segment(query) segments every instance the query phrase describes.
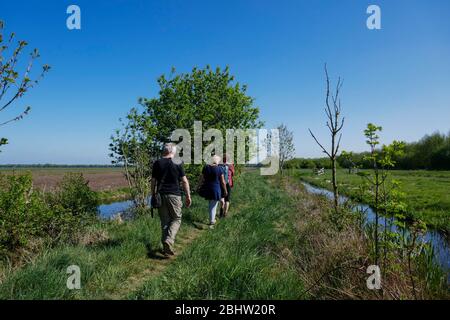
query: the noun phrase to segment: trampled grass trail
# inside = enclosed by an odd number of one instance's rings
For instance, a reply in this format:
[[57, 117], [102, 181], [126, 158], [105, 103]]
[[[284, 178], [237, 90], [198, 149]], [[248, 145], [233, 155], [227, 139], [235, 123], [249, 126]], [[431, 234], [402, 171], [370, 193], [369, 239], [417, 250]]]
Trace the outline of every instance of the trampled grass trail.
[[[242, 173], [233, 193], [231, 215], [219, 222], [215, 229], [209, 230], [203, 223], [207, 221], [206, 201], [195, 196], [192, 209], [183, 209], [183, 223], [177, 238], [175, 258], [165, 259], [159, 252], [159, 218], [144, 217], [122, 224], [112, 223], [102, 224], [96, 227], [93, 234], [105, 234], [103, 239], [87, 244], [50, 249], [28, 265], [16, 271], [7, 272], [0, 286], [0, 299], [210, 299], [303, 299], [303, 285], [293, 267], [277, 258], [281, 249], [290, 245], [291, 237], [279, 227], [291, 219], [296, 210], [289, 196], [280, 189], [273, 188], [266, 178], [260, 176], [258, 171]], [[81, 290], [69, 290], [66, 285], [68, 275], [65, 270], [71, 265], [79, 265], [81, 272]]]

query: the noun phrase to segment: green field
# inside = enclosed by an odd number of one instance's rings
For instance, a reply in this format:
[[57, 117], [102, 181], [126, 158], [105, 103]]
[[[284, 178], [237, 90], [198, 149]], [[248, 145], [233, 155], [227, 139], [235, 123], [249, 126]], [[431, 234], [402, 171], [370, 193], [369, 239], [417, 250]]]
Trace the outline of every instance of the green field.
[[[425, 222], [428, 226], [448, 232], [450, 231], [450, 171], [419, 171], [414, 170], [408, 171], [396, 170], [390, 172], [392, 178], [400, 182], [400, 189], [405, 195], [405, 200], [412, 216]], [[363, 180], [363, 178], [355, 174], [350, 174], [344, 169], [339, 169], [337, 177], [339, 186], [342, 193], [361, 201], [367, 201], [367, 199], [361, 199], [358, 195], [358, 189]], [[303, 180], [317, 186], [331, 190], [331, 171], [327, 169], [325, 174], [320, 176], [314, 175], [310, 169], [303, 169], [298, 171], [294, 174]]]

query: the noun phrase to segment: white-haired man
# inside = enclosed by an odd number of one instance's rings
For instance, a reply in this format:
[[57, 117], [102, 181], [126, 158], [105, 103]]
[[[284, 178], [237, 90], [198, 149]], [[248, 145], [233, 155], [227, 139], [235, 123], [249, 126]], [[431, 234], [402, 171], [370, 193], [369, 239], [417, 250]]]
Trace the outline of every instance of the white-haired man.
[[174, 255], [173, 247], [176, 235], [181, 225], [182, 211], [182, 203], [180, 186], [180, 182], [185, 193], [187, 207], [191, 206], [191, 199], [189, 183], [185, 174], [182, 164], [175, 164], [172, 160], [176, 152], [176, 145], [170, 142], [164, 146], [162, 159], [154, 161], [152, 173], [151, 188], [153, 196], [158, 192], [161, 196], [161, 206], [158, 211], [161, 218], [162, 242], [165, 255]]

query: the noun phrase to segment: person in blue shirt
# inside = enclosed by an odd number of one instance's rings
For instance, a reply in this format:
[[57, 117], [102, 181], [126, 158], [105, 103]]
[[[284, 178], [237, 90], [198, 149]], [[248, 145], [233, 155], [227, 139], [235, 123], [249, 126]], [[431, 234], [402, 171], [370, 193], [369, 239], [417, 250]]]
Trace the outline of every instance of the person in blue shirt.
[[[220, 160], [221, 160], [219, 156], [213, 156], [211, 164], [207, 165], [203, 168], [201, 180], [200, 179], [201, 190], [200, 195], [209, 201], [209, 224], [212, 229], [216, 222], [216, 213], [219, 202], [227, 195], [226, 184], [222, 168], [219, 165]], [[222, 190], [224, 190], [224, 194], [222, 194]]]

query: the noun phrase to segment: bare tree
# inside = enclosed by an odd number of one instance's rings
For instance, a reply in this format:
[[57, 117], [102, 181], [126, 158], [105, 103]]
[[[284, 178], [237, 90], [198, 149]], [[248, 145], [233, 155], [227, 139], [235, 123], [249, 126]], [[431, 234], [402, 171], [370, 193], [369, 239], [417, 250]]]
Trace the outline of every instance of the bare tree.
[[288, 160], [292, 159], [295, 153], [295, 147], [293, 143], [293, 132], [288, 130], [287, 126], [283, 124], [280, 124], [277, 129], [279, 130], [279, 139], [280, 149], [279, 153], [280, 169], [282, 175], [283, 173], [283, 169], [286, 162]]
[[[12, 106], [13, 102], [24, 96], [27, 91], [39, 83], [39, 81], [50, 68], [48, 65], [43, 65], [41, 74], [34, 81], [29, 77], [33, 66], [33, 62], [40, 56], [38, 50], [34, 49], [30, 54], [28, 65], [21, 76], [19, 73], [17, 64], [21, 54], [24, 50], [28, 43], [22, 40], [17, 43], [14, 47], [13, 42], [15, 36], [14, 32], [5, 38], [3, 33], [4, 27], [4, 23], [0, 19], [0, 112], [4, 112], [8, 108]], [[0, 122], [0, 127], [13, 122], [20, 120], [29, 113], [31, 109], [28, 105], [23, 110], [16, 113], [17, 114]], [[0, 138], [0, 146], [7, 144], [8, 142], [6, 138]]]
[[341, 131], [344, 125], [345, 118], [341, 116], [341, 107], [340, 92], [343, 83], [340, 77], [339, 77], [334, 93], [331, 92], [330, 81], [326, 63], [324, 68], [326, 77], [326, 104], [325, 111], [327, 119], [326, 126], [328, 127], [331, 137], [331, 147], [329, 151], [322, 145], [310, 129], [309, 130], [310, 134], [323, 151], [330, 159], [332, 167], [332, 183], [334, 198], [334, 204], [335, 212], [338, 213], [339, 207], [338, 201], [339, 195], [336, 174], [336, 170], [337, 156], [339, 151], [342, 135]]

